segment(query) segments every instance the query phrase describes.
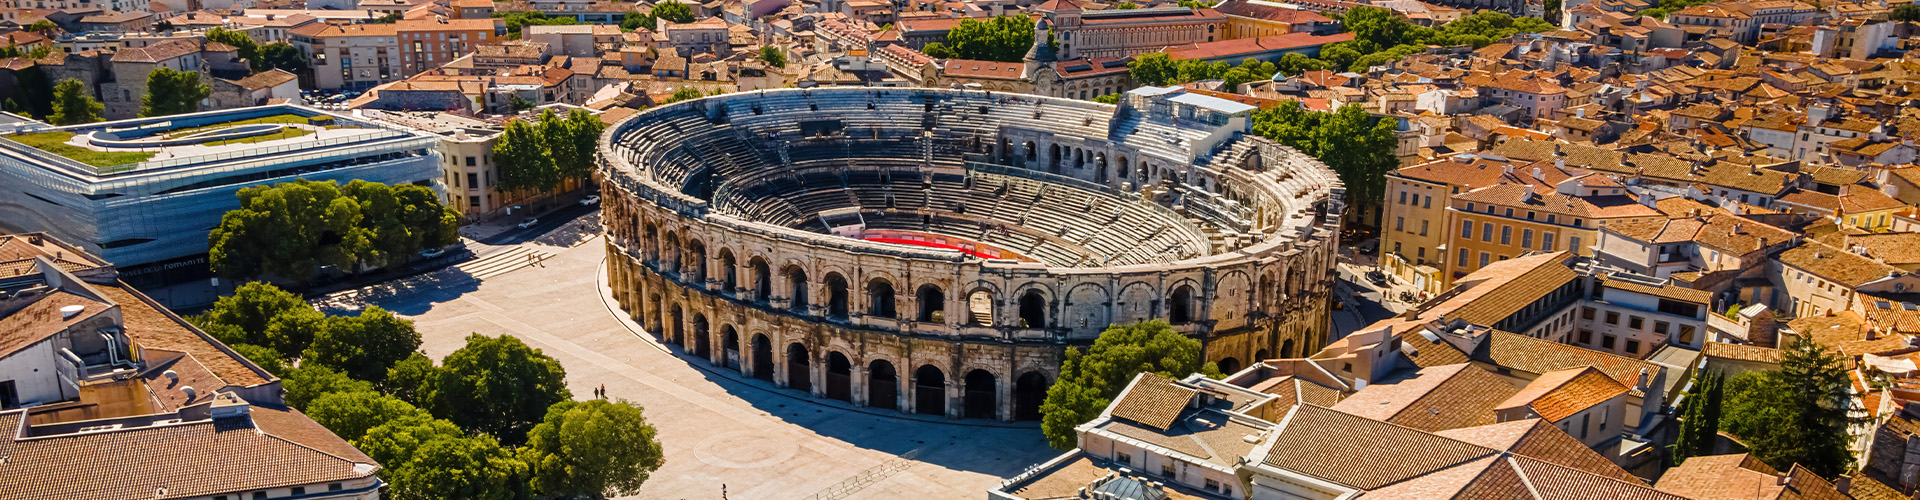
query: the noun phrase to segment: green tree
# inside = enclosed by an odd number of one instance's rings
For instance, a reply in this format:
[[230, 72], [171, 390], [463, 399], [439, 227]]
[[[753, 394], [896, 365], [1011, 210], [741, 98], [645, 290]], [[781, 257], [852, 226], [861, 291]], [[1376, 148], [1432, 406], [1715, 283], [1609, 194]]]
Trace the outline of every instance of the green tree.
[[1390, 119], [1375, 119], [1360, 106], [1344, 106], [1332, 113], [1310, 111], [1298, 106], [1279, 106], [1254, 113], [1253, 132], [1321, 160], [1340, 177], [1346, 190], [1346, 198], [1357, 203], [1377, 203], [1384, 191], [1384, 176], [1399, 165], [1394, 154], [1398, 146], [1397, 121]]
[[351, 378], [337, 370], [315, 363], [303, 363], [302, 365], [289, 371], [282, 379], [283, 399], [289, 405], [295, 408], [305, 408], [313, 401], [327, 394], [372, 391], [376, 388], [367, 382]]
[[278, 351], [271, 348], [249, 344], [228, 344], [234, 351], [276, 377], [285, 377], [289, 367]]
[[359, 227], [361, 217], [360, 204], [342, 194], [332, 181], [310, 181], [302, 179], [292, 182], [243, 188], [237, 194], [241, 208], [227, 212], [210, 235], [210, 263], [215, 272], [230, 279], [249, 279], [262, 276], [272, 276], [304, 281], [322, 264], [350, 270], [359, 251], [366, 243], [366, 232]]
[[663, 454], [653, 427], [647, 424], [640, 406], [624, 401], [591, 400], [584, 402], [562, 402], [549, 407], [544, 420], [529, 433], [527, 446], [519, 452], [520, 458], [532, 468], [532, 489], [544, 495], [558, 498], [575, 497], [601, 498], [636, 494], [639, 488], [663, 462]]
[[422, 249], [444, 247], [458, 241], [458, 212], [443, 204], [431, 188], [408, 184], [394, 186], [354, 179], [342, 189], [342, 194], [359, 203], [361, 216], [358, 225], [367, 242], [354, 256], [357, 261], [377, 268], [409, 260]]
[[104, 105], [97, 101], [79, 80], [70, 78], [60, 81], [54, 88], [54, 107], [48, 121], [56, 125], [71, 125], [97, 122], [102, 120], [101, 114], [104, 110]]
[[984, 22], [972, 19], [963, 20], [949, 32], [945, 42], [960, 59], [997, 61], [1002, 62], [1021, 62], [1034, 44], [1034, 23], [1027, 16], [998, 16]]
[[1108, 94], [1097, 96], [1090, 100], [1094, 102], [1106, 104], [1117, 104], [1122, 95], [1123, 94], [1115, 93], [1113, 94]]
[[577, 23], [573, 17], [550, 17], [539, 11], [495, 11], [491, 17], [502, 18], [510, 34], [510, 39], [518, 39], [524, 27], [531, 25], [571, 25]]
[[55, 23], [43, 19], [32, 23], [25, 30], [43, 35], [51, 35], [60, 30]]
[[307, 62], [298, 49], [286, 42], [269, 44], [259, 47], [257, 51], [257, 59], [249, 61], [254, 71], [259, 72], [278, 69], [292, 73], [298, 73], [307, 66]]
[[1854, 460], [1848, 449], [1850, 439], [1849, 426], [1862, 422], [1848, 412], [1851, 386], [1843, 359], [1824, 346], [1802, 337], [1782, 352], [1779, 370], [1741, 373], [1729, 379], [1725, 389], [1727, 397], [1721, 423], [1726, 430], [1742, 439], [1756, 457], [1777, 468], [1798, 464], [1826, 477], [1833, 477], [1849, 471]]
[[945, 44], [941, 42], [931, 42], [922, 47], [921, 52], [934, 59], [951, 59], [958, 58], [958, 54]]
[[402, 19], [402, 15], [397, 13], [379, 17], [367, 22], [370, 24], [395, 24]]
[[1299, 53], [1287, 53], [1276, 64], [1276, 72], [1284, 75], [1295, 76], [1311, 71], [1319, 71], [1327, 69], [1329, 65], [1326, 61], [1311, 58]]
[[773, 46], [763, 46], [759, 53], [759, 59], [776, 68], [784, 68], [786, 65], [786, 57], [784, 52], [778, 48]]
[[208, 311], [190, 318], [191, 322], [227, 344], [249, 344], [273, 348], [283, 358], [297, 357], [326, 320], [325, 316], [306, 303], [302, 297], [262, 282], [249, 282], [237, 287], [232, 295], [220, 298]]
[[1181, 378], [1193, 373], [1204, 373], [1214, 377], [1220, 375], [1216, 366], [1202, 360], [1200, 342], [1178, 333], [1165, 321], [1154, 320], [1130, 325], [1112, 325], [1100, 334], [1088, 350], [1068, 348], [1059, 380], [1049, 388], [1041, 410], [1043, 432], [1052, 446], [1068, 450], [1077, 444], [1073, 428], [1098, 416], [1138, 373], [1151, 372], [1171, 378]]
[[237, 48], [239, 56], [248, 62], [255, 72], [261, 71], [257, 43], [243, 32], [233, 31], [216, 27], [208, 30], [204, 35], [209, 42], [218, 42]]
[[1152, 86], [1163, 86], [1174, 82], [1179, 74], [1179, 67], [1169, 55], [1163, 52], [1153, 52], [1138, 56], [1128, 63], [1130, 77], [1138, 84]]
[[[582, 179], [591, 175], [594, 148], [605, 124], [583, 110], [573, 110], [564, 119], [548, 110], [542, 112], [532, 123], [522, 120], [511, 121], [492, 150], [498, 171], [498, 183], [503, 190], [552, 190], [569, 178]], [[699, 97], [697, 89], [685, 88], [694, 92], [694, 97]]]
[[1115, 5], [1111, 8], [1118, 10], [1122, 10], [1137, 9], [1140, 7], [1138, 5], [1128, 1], [1123, 1]]
[[410, 321], [401, 318], [377, 306], [362, 311], [358, 316], [329, 318], [303, 356], [304, 363], [316, 363], [337, 368], [354, 378], [379, 384], [383, 382], [391, 367], [415, 354], [421, 343], [421, 337]]
[[665, 101], [661, 103], [663, 105], [687, 100], [698, 99], [705, 96], [697, 88], [689, 86], [684, 86], [679, 88]]
[[199, 73], [178, 71], [165, 68], [161, 68], [149, 73], [147, 83], [148, 93], [142, 97], [140, 116], [147, 117], [167, 116], [198, 111], [199, 102], [209, 96], [211, 92], [210, 86], [201, 82]]
[[645, 14], [636, 12], [628, 12], [623, 17], [620, 26], [623, 31], [633, 31], [639, 28], [645, 27], [651, 30], [652, 27], [647, 25], [652, 19]]
[[396, 500], [428, 500], [451, 499], [486, 500], [513, 500], [524, 497], [526, 465], [490, 436], [463, 437], [437, 436], [412, 451], [406, 461], [398, 463], [389, 473], [390, 491]]
[[1716, 436], [1721, 409], [1721, 400], [1723, 393], [1724, 375], [1719, 371], [1700, 374], [1687, 392], [1679, 413], [1682, 417], [1676, 442], [1670, 446], [1670, 464], [1677, 465], [1694, 456], [1711, 455]]
[[1898, 22], [1915, 22], [1920, 21], [1920, 7], [1912, 4], [1905, 4], [1894, 7], [1890, 13], [1889, 19]]
[[448, 419], [466, 429], [492, 435], [509, 444], [523, 443], [527, 431], [543, 420], [547, 407], [572, 398], [565, 384], [565, 372], [558, 362], [511, 336], [487, 337], [476, 333], [468, 337], [467, 345], [443, 358], [442, 366], [421, 390], [420, 398], [436, 417]]
[[416, 413], [409, 414], [369, 429], [360, 437], [351, 440], [351, 444], [376, 461], [385, 465], [391, 470], [411, 459], [414, 452], [427, 442], [442, 438], [464, 438], [469, 434], [450, 421]]
[[1198, 0], [1183, 0], [1177, 3], [1178, 6], [1196, 9], [1207, 8], [1212, 8], [1212, 5], [1207, 2]]
[[426, 412], [397, 398], [372, 391], [327, 393], [311, 401], [303, 410], [307, 416], [342, 438], [350, 441], [359, 439], [372, 429], [389, 422], [412, 416], [427, 416]]
[[430, 380], [438, 376], [438, 368], [431, 359], [417, 351], [407, 357], [393, 364], [388, 370], [381, 385], [382, 389], [387, 393], [418, 406], [424, 405], [419, 398], [419, 391]]
[[[695, 17], [689, 5], [677, 1], [669, 0], [654, 5], [648, 14], [656, 19], [665, 19], [670, 22], [680, 24], [691, 23], [695, 21]], [[648, 27], [653, 28], [654, 24], [649, 22]]]

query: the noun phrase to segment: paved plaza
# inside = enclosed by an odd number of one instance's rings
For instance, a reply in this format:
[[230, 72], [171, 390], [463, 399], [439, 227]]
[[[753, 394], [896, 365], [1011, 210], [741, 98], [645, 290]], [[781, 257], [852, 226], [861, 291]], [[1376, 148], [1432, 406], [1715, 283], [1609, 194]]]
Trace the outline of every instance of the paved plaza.
[[[1000, 480], [1056, 455], [1032, 422], [1017, 426], [982, 420], [950, 421], [921, 419], [824, 403], [762, 382], [700, 369], [691, 363], [701, 363], [660, 346], [611, 311], [601, 295], [602, 238], [539, 239], [523, 245], [551, 255], [534, 265], [477, 281], [455, 267], [412, 279], [409, 283], [326, 303], [322, 307], [347, 311], [371, 302], [412, 318], [424, 338], [423, 350], [437, 359], [462, 346], [468, 333], [513, 335], [563, 362], [575, 397], [588, 398], [603, 383], [609, 396], [642, 404], [665, 449], [666, 461], [633, 499], [719, 499], [724, 487], [730, 499], [977, 499]], [[591, 223], [591, 216], [568, 227]]]

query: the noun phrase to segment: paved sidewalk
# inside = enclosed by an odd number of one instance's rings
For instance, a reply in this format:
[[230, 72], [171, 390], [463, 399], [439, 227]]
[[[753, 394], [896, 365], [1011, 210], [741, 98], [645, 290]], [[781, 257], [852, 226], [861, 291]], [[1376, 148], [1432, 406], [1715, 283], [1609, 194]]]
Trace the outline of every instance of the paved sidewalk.
[[[439, 286], [409, 287], [364, 295], [365, 304], [377, 304], [413, 319], [423, 336], [423, 350], [437, 359], [460, 347], [468, 334], [512, 334], [560, 361], [567, 370], [570, 389], [582, 399], [604, 384], [610, 396], [642, 404], [665, 449], [666, 462], [632, 499], [718, 499], [723, 483], [731, 499], [798, 499], [829, 490], [850, 499], [981, 499], [985, 490], [1026, 467], [1057, 455], [1032, 427], [1008, 428], [923, 421], [822, 404], [797, 393], [705, 370], [633, 330], [606, 306], [599, 278], [605, 253], [598, 236], [552, 246], [538, 239], [525, 245], [553, 255], [540, 267], [526, 267], [483, 279], [462, 279]], [[915, 458], [902, 464], [897, 457], [912, 452]]]

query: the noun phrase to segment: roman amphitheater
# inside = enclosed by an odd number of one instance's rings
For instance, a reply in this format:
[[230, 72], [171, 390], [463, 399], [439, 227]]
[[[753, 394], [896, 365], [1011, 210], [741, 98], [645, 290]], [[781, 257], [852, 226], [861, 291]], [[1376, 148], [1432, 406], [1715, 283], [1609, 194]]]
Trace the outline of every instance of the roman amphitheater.
[[1069, 347], [1089, 345], [1106, 326], [1159, 318], [1204, 344], [1205, 357], [1230, 372], [1260, 358], [1305, 356], [1325, 344], [1342, 187], [1324, 164], [1249, 133], [1252, 106], [1171, 88], [1140, 87], [1117, 105], [974, 90], [835, 88], [769, 90], [706, 98], [647, 109], [609, 129], [599, 147], [610, 288], [623, 309], [662, 341], [714, 365], [782, 387], [866, 407], [952, 418], [1032, 420]]

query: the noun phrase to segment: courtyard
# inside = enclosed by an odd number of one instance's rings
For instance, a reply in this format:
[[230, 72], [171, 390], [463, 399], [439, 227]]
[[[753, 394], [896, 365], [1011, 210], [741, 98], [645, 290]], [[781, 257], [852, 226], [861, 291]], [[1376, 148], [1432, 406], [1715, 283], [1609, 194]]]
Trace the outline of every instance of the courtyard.
[[[560, 361], [566, 368], [572, 392], [583, 400], [604, 384], [608, 397], [641, 403], [665, 450], [666, 460], [632, 499], [699, 499], [735, 499], [977, 499], [998, 482], [1059, 453], [1047, 446], [1035, 423], [1004, 424], [987, 420], [950, 420], [904, 416], [813, 399], [800, 392], [774, 388], [770, 383], [702, 369], [707, 363], [665, 348], [613, 311], [603, 299], [603, 239], [593, 233], [598, 218], [587, 216], [538, 239], [515, 246], [476, 248], [482, 261], [499, 254], [485, 270], [469, 273], [458, 266], [358, 293], [358, 297], [322, 301], [322, 308], [337, 312], [374, 304], [411, 318], [423, 336], [423, 350], [437, 359], [462, 346], [468, 333], [513, 335]], [[502, 262], [523, 267], [501, 271]]]

